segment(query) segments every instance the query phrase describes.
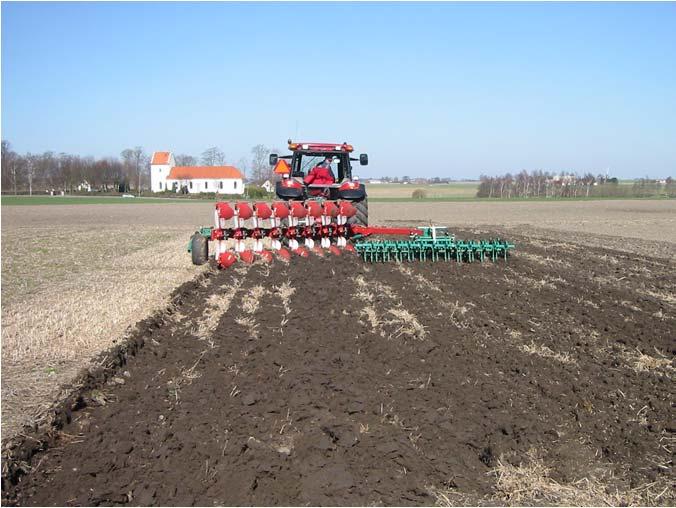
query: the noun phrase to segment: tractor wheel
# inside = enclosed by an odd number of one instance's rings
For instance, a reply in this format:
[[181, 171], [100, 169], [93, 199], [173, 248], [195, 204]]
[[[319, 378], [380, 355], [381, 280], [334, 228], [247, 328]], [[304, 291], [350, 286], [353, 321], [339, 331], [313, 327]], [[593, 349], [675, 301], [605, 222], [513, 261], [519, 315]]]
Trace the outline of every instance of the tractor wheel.
[[205, 264], [208, 260], [208, 239], [199, 233], [195, 233], [191, 239], [191, 247], [192, 263], [195, 265], [201, 265]]
[[368, 202], [366, 198], [361, 201], [355, 202], [353, 203], [357, 211], [355, 215], [349, 219], [349, 223], [364, 226], [368, 226]]

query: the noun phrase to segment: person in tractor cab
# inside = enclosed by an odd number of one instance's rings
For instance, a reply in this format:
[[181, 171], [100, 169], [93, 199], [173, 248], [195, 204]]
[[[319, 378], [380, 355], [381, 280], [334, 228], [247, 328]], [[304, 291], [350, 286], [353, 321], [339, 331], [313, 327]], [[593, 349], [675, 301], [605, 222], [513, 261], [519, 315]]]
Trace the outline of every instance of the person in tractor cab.
[[[332, 156], [327, 156], [324, 161], [313, 168], [304, 179], [306, 185], [314, 184], [317, 185], [329, 185], [335, 183], [335, 177], [331, 167], [333, 160]], [[323, 194], [321, 189], [313, 189], [310, 192], [311, 195], [316, 196]]]

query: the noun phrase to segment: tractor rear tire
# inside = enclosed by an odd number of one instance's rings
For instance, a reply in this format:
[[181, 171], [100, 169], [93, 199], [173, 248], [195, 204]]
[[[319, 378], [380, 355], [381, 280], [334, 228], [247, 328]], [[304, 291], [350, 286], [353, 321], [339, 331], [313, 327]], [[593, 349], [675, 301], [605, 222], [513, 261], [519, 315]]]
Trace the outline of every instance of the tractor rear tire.
[[366, 198], [361, 201], [355, 202], [353, 203], [357, 211], [357, 213], [350, 219], [349, 223], [362, 226], [368, 226], [368, 201]]
[[191, 239], [191, 249], [192, 263], [195, 265], [201, 265], [205, 264], [208, 260], [208, 239], [199, 233], [195, 233]]

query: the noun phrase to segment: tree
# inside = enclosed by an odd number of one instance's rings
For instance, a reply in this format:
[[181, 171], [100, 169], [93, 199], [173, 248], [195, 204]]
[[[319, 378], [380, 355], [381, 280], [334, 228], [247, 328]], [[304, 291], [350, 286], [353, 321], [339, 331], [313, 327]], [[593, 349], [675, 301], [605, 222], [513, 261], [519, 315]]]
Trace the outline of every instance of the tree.
[[595, 182], [595, 178], [591, 172], [588, 172], [583, 176], [582, 181], [586, 188], [586, 197], [589, 197], [591, 187], [593, 186]]
[[205, 150], [202, 154], [202, 164], [209, 166], [217, 166], [225, 164], [225, 154], [217, 147], [212, 147]]
[[104, 186], [104, 182], [103, 175], [97, 171], [94, 159], [91, 157], [87, 157], [78, 159], [78, 164], [80, 167], [80, 173], [82, 174], [83, 178], [87, 180], [93, 188], [102, 189]]
[[121, 152], [122, 158], [129, 167], [133, 167], [135, 170], [135, 174], [138, 183], [137, 190], [137, 195], [140, 195], [141, 189], [141, 181], [142, 167], [146, 161], [147, 158], [142, 147], [138, 146], [131, 149], [126, 149]]
[[73, 176], [71, 161], [71, 156], [65, 153], [60, 153], [56, 160], [56, 164], [57, 170], [55, 175], [59, 180], [62, 185], [64, 190], [72, 193], [73, 181], [74, 174]]
[[196, 157], [189, 155], [182, 154], [175, 155], [176, 166], [193, 166], [197, 165], [198, 161]]
[[2, 183], [4, 187], [8, 182], [12, 186], [15, 196], [17, 193], [17, 168], [19, 164], [18, 155], [11, 148], [11, 144], [6, 140], [2, 140], [1, 159], [0, 163], [2, 170]]
[[242, 175], [246, 176], [248, 172], [248, 163], [247, 158], [243, 157], [238, 161], [237, 165], [237, 169], [239, 169], [242, 174]]
[[58, 161], [52, 151], [47, 151], [40, 156], [36, 156], [35, 181], [37, 188], [60, 188], [62, 183], [59, 174], [60, 167], [59, 169]]
[[28, 182], [29, 194], [32, 196], [33, 181], [36, 173], [36, 169], [38, 161], [39, 156], [34, 155], [29, 152], [25, 157], [25, 163], [24, 168], [26, 176]]
[[481, 198], [491, 197], [490, 191], [492, 178], [482, 174], [480, 176], [480, 183], [477, 192], [476, 197]]
[[250, 177], [254, 182], [261, 183], [265, 181], [271, 172], [268, 161], [268, 158], [270, 151], [265, 145], [259, 144], [251, 148], [252, 158], [250, 168]]
[[100, 176], [102, 183], [103, 190], [109, 190], [109, 188], [118, 189], [122, 186], [123, 190], [127, 188], [125, 169], [123, 164], [118, 159], [112, 158], [104, 158], [106, 159], [94, 160], [93, 163], [93, 171]]

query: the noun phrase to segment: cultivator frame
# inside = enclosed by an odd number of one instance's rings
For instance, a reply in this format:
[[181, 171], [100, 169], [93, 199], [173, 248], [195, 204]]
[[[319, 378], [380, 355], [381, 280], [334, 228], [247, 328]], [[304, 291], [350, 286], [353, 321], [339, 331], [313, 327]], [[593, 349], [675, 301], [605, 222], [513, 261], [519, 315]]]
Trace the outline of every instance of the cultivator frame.
[[[220, 268], [227, 268], [239, 260], [252, 264], [257, 258], [270, 263], [276, 256], [288, 261], [293, 253], [306, 258], [311, 251], [318, 255], [329, 253], [339, 256], [343, 251], [356, 252], [365, 262], [446, 261], [466, 262], [505, 259], [515, 245], [499, 238], [475, 241], [459, 240], [444, 227], [395, 228], [350, 224], [349, 219], [357, 213], [354, 204], [346, 200], [328, 200], [319, 199], [306, 201], [286, 201], [249, 203], [242, 201], [231, 203], [219, 202], [215, 205], [214, 226], [201, 228], [192, 237], [188, 249], [195, 264], [203, 264], [211, 257]], [[369, 240], [374, 235], [409, 237], [405, 240]], [[209, 255], [208, 241], [214, 246], [213, 253]]]

